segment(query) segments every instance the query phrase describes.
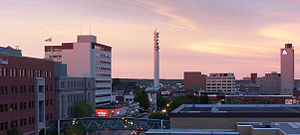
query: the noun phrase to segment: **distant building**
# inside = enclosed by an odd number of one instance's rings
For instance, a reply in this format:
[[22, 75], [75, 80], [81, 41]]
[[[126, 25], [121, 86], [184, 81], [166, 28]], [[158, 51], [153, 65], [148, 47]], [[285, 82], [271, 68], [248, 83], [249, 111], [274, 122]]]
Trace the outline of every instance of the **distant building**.
[[273, 73], [268, 73], [264, 75], [266, 76], [259, 78], [257, 78], [257, 80], [256, 84], [260, 85], [260, 93], [263, 94], [280, 94], [280, 92], [281, 86], [280, 88], [281, 82], [280, 84], [281, 80], [281, 76], [280, 74], [276, 72], [271, 72]]
[[255, 85], [257, 78], [257, 73], [251, 73], [251, 79]]
[[288, 44], [290, 43], [286, 44], [285, 43], [285, 48], [282, 48], [280, 52], [281, 60], [281, 94], [288, 94], [292, 95], [293, 94], [294, 84], [294, 50], [292, 44]]
[[22, 56], [21, 50], [17, 49], [13, 49], [13, 48], [9, 46], [7, 47], [0, 47], [0, 54], [3, 54], [17, 56]]
[[109, 46], [97, 43], [96, 37], [92, 35], [78, 35], [77, 38], [77, 42], [73, 43], [64, 43], [60, 46], [45, 46], [45, 58], [51, 58], [57, 62], [62, 62], [63, 64], [67, 64], [67, 75], [71, 77], [90, 77], [95, 78], [95, 84], [97, 88], [95, 91], [95, 100], [96, 106], [101, 106], [110, 104], [112, 101], [111, 97], [112, 91], [111, 68], [111, 56], [112, 48]]
[[235, 77], [233, 73], [210, 73], [210, 74], [206, 79], [206, 90], [207, 92], [220, 93], [226, 93], [231, 94], [236, 93], [236, 82]]
[[184, 72], [184, 90], [205, 90], [206, 88], [206, 78], [207, 76], [203, 74], [200, 73], [202, 72]]
[[261, 104], [184, 104], [179, 107], [170, 113], [170, 128], [173, 129], [235, 129], [237, 126], [237, 122], [254, 122], [252, 121], [259, 122], [300, 122], [300, 109], [299, 105], [274, 104], [267, 104], [269, 105]]
[[132, 103], [118, 104], [113, 105], [113, 104], [109, 106], [102, 106], [96, 107], [96, 117], [110, 117], [127, 116], [133, 116], [138, 115], [139, 103], [137, 102]]
[[252, 79], [250, 80], [246, 80], [242, 79], [244, 80], [236, 80], [236, 88], [238, 93], [243, 94], [259, 94], [260, 90], [260, 85], [254, 83]]
[[27, 57], [13, 56], [15, 55], [0, 54], [0, 122], [0, 134], [5, 135], [8, 130], [15, 128], [24, 134], [34, 134], [39, 133], [46, 134], [46, 130], [50, 128], [50, 121], [54, 120], [55, 116], [54, 98], [55, 94], [54, 85], [54, 62], [43, 59], [39, 59]]

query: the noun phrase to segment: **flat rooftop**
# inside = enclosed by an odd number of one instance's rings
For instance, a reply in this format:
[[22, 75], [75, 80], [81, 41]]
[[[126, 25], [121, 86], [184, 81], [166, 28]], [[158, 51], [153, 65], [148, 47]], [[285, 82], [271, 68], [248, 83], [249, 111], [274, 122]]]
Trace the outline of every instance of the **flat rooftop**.
[[146, 132], [144, 133], [147, 135], [180, 135], [186, 135], [184, 134], [191, 135], [241, 135], [234, 129], [150, 129]]
[[279, 129], [288, 135], [299, 135], [300, 133], [300, 122], [273, 122], [269, 123], [269, 128], [265, 128], [263, 123], [261, 122], [238, 122], [237, 125], [240, 126], [245, 125], [243, 126], [250, 125], [254, 128], [252, 129], [276, 129], [280, 130]]
[[300, 117], [300, 105], [277, 104], [219, 104], [221, 105], [213, 104], [184, 104], [179, 107], [173, 111], [171, 113], [171, 117], [186, 117], [190, 116], [203, 117]]

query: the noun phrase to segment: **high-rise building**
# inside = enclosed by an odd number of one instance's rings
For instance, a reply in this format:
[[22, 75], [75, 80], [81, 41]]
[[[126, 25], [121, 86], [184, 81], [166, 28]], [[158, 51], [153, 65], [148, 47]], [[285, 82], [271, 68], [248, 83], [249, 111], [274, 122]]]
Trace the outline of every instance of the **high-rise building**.
[[283, 48], [280, 50], [281, 60], [281, 94], [286, 94], [291, 95], [293, 94], [294, 84], [294, 50], [292, 44], [288, 43], [289, 44], [285, 44], [285, 48]]
[[206, 79], [206, 90], [207, 92], [218, 93], [225, 93], [232, 94], [237, 92], [236, 89], [236, 82], [235, 77], [233, 73], [210, 73], [208, 77]]
[[207, 76], [203, 74], [200, 73], [202, 72], [184, 72], [184, 90], [205, 90], [206, 88], [206, 78]]
[[46, 129], [49, 129], [51, 120], [54, 120], [55, 116], [54, 111], [54, 97], [55, 93], [54, 86], [54, 62], [49, 60], [32, 58], [26, 57], [9, 55], [5, 54], [0, 54], [0, 134], [5, 135], [8, 130], [15, 128], [24, 134], [37, 134], [42, 131], [45, 135]]
[[109, 46], [97, 43], [96, 37], [92, 35], [78, 35], [77, 38], [77, 42], [73, 43], [64, 43], [60, 46], [45, 46], [45, 58], [52, 58], [54, 61], [61, 62], [64, 64], [67, 64], [67, 75], [71, 77], [90, 77], [95, 78], [95, 83], [96, 87], [95, 94], [95, 102], [96, 106], [100, 106], [110, 104], [112, 99], [111, 98], [112, 89], [111, 74], [111, 56], [112, 48]]

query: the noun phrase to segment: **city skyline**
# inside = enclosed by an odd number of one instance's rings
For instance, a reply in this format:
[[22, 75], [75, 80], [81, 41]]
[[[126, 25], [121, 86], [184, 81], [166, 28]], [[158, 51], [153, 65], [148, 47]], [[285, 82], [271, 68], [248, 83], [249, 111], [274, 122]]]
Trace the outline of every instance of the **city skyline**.
[[273, 0], [265, 1], [186, 1], [158, 1], [128, 0], [115, 2], [90, 0], [85, 2], [79, 1], [72, 1], [72, 6], [69, 6], [70, 1], [18, 1], [14, 0], [1, 3], [0, 7], [3, 12], [0, 13], [0, 45], [5, 47], [9, 45], [13, 47], [19, 46], [24, 56], [44, 58], [44, 39], [52, 37], [53, 43], [74, 42], [76, 35], [85, 34], [97, 35], [99, 43], [111, 45], [113, 49], [112, 55], [112, 78], [153, 78], [153, 37], [152, 32], [156, 27], [160, 32], [160, 78], [183, 78], [183, 71], [200, 71], [205, 74], [220, 72], [234, 73], [237, 78], [250, 77], [250, 73], [257, 72], [260, 77], [266, 73], [274, 71], [280, 72], [280, 49], [285, 43], [290, 42], [295, 46], [295, 79], [300, 78], [300, 73], [296, 72], [299, 66], [297, 48], [300, 41], [298, 37], [300, 28], [300, 19], [298, 18], [300, 2], [296, 1]]

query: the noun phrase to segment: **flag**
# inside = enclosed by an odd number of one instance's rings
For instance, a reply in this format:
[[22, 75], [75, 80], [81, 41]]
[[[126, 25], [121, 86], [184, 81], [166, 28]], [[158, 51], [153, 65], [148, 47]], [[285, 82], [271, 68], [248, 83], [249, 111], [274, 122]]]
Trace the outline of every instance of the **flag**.
[[45, 42], [51, 42], [52, 41], [52, 37], [47, 39], [46, 38]]

